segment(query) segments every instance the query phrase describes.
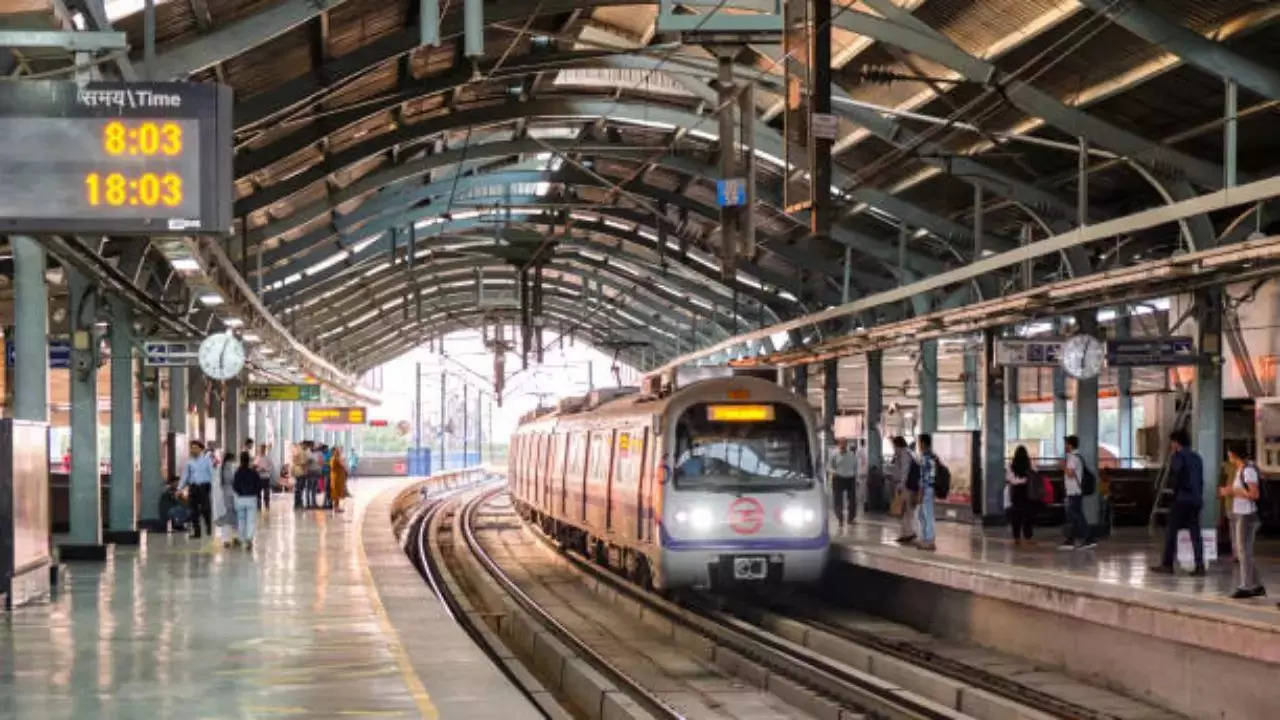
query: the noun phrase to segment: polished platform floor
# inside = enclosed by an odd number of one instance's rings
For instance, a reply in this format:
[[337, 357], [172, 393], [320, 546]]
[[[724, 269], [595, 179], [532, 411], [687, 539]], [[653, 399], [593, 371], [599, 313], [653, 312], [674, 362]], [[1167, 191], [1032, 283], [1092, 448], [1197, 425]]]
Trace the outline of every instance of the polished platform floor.
[[405, 652], [375, 593], [360, 541], [364, 506], [391, 481], [358, 480], [351, 484], [356, 497], [344, 514], [292, 511], [292, 496], [276, 495], [274, 508], [260, 527], [257, 547], [250, 553], [178, 534], [148, 536], [141, 547], [116, 547], [106, 563], [70, 563], [64, 586], [48, 604], [18, 609], [8, 616], [0, 615], [0, 718], [192, 720], [211, 718], [409, 718], [437, 716], [427, 692], [403, 658]]
[[1226, 597], [1236, 588], [1236, 565], [1228, 555], [1210, 563], [1206, 577], [1191, 577], [1183, 567], [1174, 576], [1152, 573], [1149, 567], [1159, 562], [1164, 536], [1152, 537], [1145, 528], [1116, 528], [1111, 537], [1103, 540], [1094, 549], [1069, 551], [1056, 549], [1063, 539], [1060, 527], [1036, 527], [1032, 544], [1015, 546], [1007, 527], [988, 527], [945, 521], [937, 523], [937, 551], [929, 552], [897, 544], [898, 519], [874, 514], [860, 516], [843, 535], [833, 531], [833, 540], [838, 543], [898, 549], [903, 555], [927, 557], [959, 567], [982, 566], [1041, 580], [1048, 579], [1066, 585], [1107, 589], [1110, 595], [1140, 599], [1160, 598], [1166, 602], [1179, 600], [1232, 617], [1280, 623], [1280, 610], [1276, 606], [1280, 593], [1280, 540], [1259, 538], [1256, 555], [1261, 578], [1273, 594], [1266, 597], [1241, 600]]

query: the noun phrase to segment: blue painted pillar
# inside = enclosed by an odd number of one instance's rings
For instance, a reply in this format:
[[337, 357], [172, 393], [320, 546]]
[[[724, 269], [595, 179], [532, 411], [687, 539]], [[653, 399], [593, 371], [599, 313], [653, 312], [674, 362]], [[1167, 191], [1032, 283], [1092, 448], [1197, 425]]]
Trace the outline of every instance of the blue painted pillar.
[[[161, 529], [158, 502], [164, 487], [161, 471], [160, 380], [158, 368], [141, 366], [140, 371], [140, 390], [139, 394], [141, 435], [139, 445], [140, 456], [141, 488], [139, 514], [141, 526], [150, 529]], [[174, 448], [180, 452], [183, 448]]]
[[67, 541], [59, 548], [62, 559], [105, 559], [106, 553], [103, 537], [98, 441], [97, 359], [92, 325], [96, 312], [96, 292], [90, 281], [72, 267], [65, 267], [68, 289], [68, 313], [72, 330], [72, 368], [70, 372], [70, 430], [70, 527]]
[[1202, 497], [1201, 527], [1216, 528], [1218, 516], [1217, 480], [1222, 458], [1223, 376], [1222, 323], [1223, 293], [1221, 288], [1211, 288], [1197, 292], [1198, 346], [1202, 360], [1197, 366], [1194, 390], [1194, 449], [1201, 455], [1204, 473]]
[[33, 238], [26, 236], [11, 236], [10, 240], [14, 261], [14, 326], [15, 366], [13, 374], [13, 418], [47, 423], [49, 419], [48, 328], [48, 294], [45, 276], [46, 254], [44, 247]]
[[138, 500], [134, 448], [134, 374], [132, 313], [127, 301], [114, 295], [108, 301], [111, 312], [109, 336], [111, 350], [110, 371], [110, 435], [111, 463], [110, 508], [106, 541], [121, 544], [138, 544], [137, 515]]
[[[170, 368], [168, 372], [169, 380], [169, 421], [168, 426], [169, 432], [178, 433], [187, 433], [187, 368]], [[185, 448], [179, 448], [178, 451], [185, 451]]]
[[[1132, 367], [1118, 367], [1117, 372], [1118, 448], [1121, 467], [1130, 467], [1134, 453], [1134, 430], [1132, 380]], [[1116, 334], [1117, 339], [1128, 339], [1131, 334], [1131, 320], [1127, 304], [1117, 307]]]
[[883, 403], [882, 364], [882, 351], [877, 350], [866, 353], [865, 384], [865, 409], [864, 432], [867, 446], [868, 468], [879, 467], [883, 470], [882, 441], [880, 430]]

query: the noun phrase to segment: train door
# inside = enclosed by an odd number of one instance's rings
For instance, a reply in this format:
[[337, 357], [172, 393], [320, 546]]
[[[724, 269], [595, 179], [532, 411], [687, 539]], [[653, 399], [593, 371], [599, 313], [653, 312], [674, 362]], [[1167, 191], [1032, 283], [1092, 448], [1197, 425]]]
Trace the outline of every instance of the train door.
[[636, 499], [640, 482], [638, 470], [642, 464], [644, 435], [633, 427], [617, 431], [615, 446], [614, 468], [611, 486], [609, 528], [614, 532], [626, 538], [635, 538]]
[[638, 446], [635, 453], [637, 469], [633, 476], [635, 480], [635, 500], [634, 525], [631, 536], [641, 542], [646, 541], [646, 531], [648, 515], [647, 511], [652, 490], [653, 483], [649, 459], [649, 427], [646, 426], [639, 435]]
[[565, 433], [558, 433], [553, 436], [551, 497], [548, 502], [548, 511], [554, 516], [562, 516], [564, 511], [566, 476], [567, 475], [569, 435]]
[[590, 438], [587, 477], [585, 490], [586, 500], [586, 524], [599, 531], [607, 527], [608, 490], [612, 459], [614, 430], [597, 430], [590, 433]]
[[566, 480], [565, 499], [565, 517], [572, 522], [583, 522], [585, 518], [585, 494], [584, 481], [589, 449], [586, 432], [576, 432], [571, 435], [570, 445], [568, 479]]
[[548, 433], [543, 435], [541, 444], [542, 452], [539, 463], [540, 486], [540, 494], [539, 507], [546, 511], [550, 506], [552, 475], [551, 471], [555, 439], [555, 433]]

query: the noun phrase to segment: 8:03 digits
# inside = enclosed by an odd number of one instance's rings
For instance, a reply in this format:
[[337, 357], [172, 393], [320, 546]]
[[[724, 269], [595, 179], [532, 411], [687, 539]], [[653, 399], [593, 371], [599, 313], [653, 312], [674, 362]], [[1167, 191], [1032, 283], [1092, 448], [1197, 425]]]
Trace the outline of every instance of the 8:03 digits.
[[182, 127], [175, 123], [142, 122], [138, 126], [130, 128], [120, 121], [111, 121], [103, 127], [103, 148], [111, 156], [131, 155], [152, 156], [159, 154], [167, 156], [177, 156], [182, 152], [183, 146]]
[[183, 186], [181, 177], [175, 173], [145, 173], [136, 178], [130, 179], [120, 173], [102, 174], [95, 172], [85, 175], [88, 203], [92, 206], [104, 205], [115, 207], [132, 206], [155, 207], [162, 205], [168, 207], [176, 207], [183, 202]]

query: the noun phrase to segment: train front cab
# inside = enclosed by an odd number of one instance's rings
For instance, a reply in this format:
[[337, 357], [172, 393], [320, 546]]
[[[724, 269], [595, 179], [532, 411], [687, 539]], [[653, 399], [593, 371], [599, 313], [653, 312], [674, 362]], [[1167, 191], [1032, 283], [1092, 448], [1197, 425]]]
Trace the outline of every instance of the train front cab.
[[808, 409], [800, 406], [774, 387], [754, 391], [765, 396], [763, 400], [736, 403], [696, 400], [672, 413], [675, 421], [668, 431], [670, 453], [666, 456], [664, 490], [660, 525], [661, 565], [658, 582], [665, 587], [728, 587], [746, 584], [808, 583], [819, 579], [826, 563], [829, 544], [825, 491], [816, 476], [814, 422]]

